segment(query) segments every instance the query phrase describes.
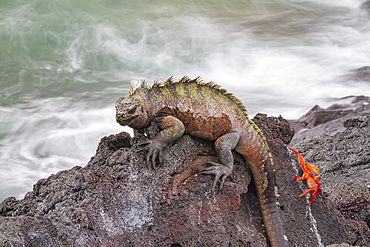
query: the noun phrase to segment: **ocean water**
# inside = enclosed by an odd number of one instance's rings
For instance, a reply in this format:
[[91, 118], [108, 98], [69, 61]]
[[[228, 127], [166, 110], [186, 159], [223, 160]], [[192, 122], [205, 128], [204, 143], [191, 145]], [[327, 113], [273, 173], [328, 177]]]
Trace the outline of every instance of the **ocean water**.
[[91, 0], [87, 2], [79, 0], [0, 0], [0, 201], [9, 196], [14, 196], [21, 199], [37, 180], [76, 165], [85, 165], [94, 153], [101, 137], [129, 129], [119, 126], [115, 121], [114, 103], [119, 97], [128, 93], [131, 79], [151, 81], [164, 80], [170, 76], [180, 78], [185, 75], [192, 77], [200, 76], [206, 81], [213, 81], [222, 85], [242, 100], [252, 116], [258, 112], [290, 119], [299, 117], [316, 104], [327, 106], [340, 97], [351, 95], [370, 95], [370, 82], [352, 79], [349, 75], [352, 70], [365, 66], [370, 66], [370, 4], [360, 0], [214, 0], [210, 1], [160, 0], [156, 1], [112, 0]]

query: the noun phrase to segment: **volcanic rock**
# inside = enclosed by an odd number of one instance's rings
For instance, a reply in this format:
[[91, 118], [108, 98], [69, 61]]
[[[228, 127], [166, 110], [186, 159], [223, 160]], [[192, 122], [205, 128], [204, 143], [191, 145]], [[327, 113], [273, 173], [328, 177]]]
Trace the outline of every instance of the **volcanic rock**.
[[[146, 152], [140, 152], [138, 145], [159, 132], [157, 126], [149, 126], [146, 136], [139, 134], [132, 138], [125, 132], [102, 138], [95, 155], [85, 167], [75, 167], [38, 181], [22, 201], [10, 196], [0, 204], [0, 246], [259, 246], [268, 246], [254, 186], [247, 164], [239, 154], [234, 153], [235, 161], [234, 170], [222, 189], [217, 195], [211, 196], [210, 192], [214, 176], [198, 174], [209, 160], [217, 160], [213, 142], [205, 141], [185, 135], [165, 149], [162, 164], [155, 170], [146, 164]], [[344, 243], [360, 245], [367, 242], [368, 226], [365, 221], [369, 218], [366, 209], [369, 197], [364, 186], [356, 187], [367, 181], [365, 175], [369, 165], [369, 154], [363, 136], [368, 129], [368, 120], [364, 119], [347, 120], [345, 133], [337, 138], [344, 138], [340, 145], [330, 144], [330, 137], [313, 141], [306, 140], [305, 144], [297, 147], [310, 162], [316, 162], [322, 171], [322, 193], [317, 196], [311, 206], [306, 206], [308, 198], [296, 197], [307, 189], [304, 183], [290, 177], [299, 174], [300, 165], [287, 150], [287, 146], [294, 132], [283, 117], [275, 118], [260, 114], [254, 120], [265, 134], [274, 159], [281, 217], [291, 246], [318, 246]], [[346, 194], [352, 192], [341, 201], [338, 193]], [[357, 145], [365, 145], [354, 150], [349, 141]], [[360, 183], [355, 183], [350, 177], [356, 178], [356, 173]], [[327, 157], [334, 157], [337, 161], [333, 163]], [[357, 157], [346, 163], [352, 154]], [[319, 145], [327, 145], [322, 150], [318, 150]]]

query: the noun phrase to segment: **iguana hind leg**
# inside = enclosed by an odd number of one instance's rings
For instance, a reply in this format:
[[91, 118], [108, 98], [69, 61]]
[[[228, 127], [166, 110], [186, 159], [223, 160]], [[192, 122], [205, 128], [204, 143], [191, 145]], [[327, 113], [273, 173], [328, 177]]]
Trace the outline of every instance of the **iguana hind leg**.
[[205, 163], [210, 165], [210, 166], [201, 171], [200, 174], [211, 174], [215, 175], [215, 177], [212, 188], [212, 195], [214, 195], [217, 182], [221, 179], [220, 183], [219, 192], [222, 188], [226, 178], [230, 175], [233, 169], [234, 158], [233, 157], [232, 151], [238, 143], [240, 139], [240, 134], [237, 132], [230, 132], [224, 135], [223, 135], [216, 140], [215, 145], [216, 152], [218, 157], [219, 163], [209, 161]]

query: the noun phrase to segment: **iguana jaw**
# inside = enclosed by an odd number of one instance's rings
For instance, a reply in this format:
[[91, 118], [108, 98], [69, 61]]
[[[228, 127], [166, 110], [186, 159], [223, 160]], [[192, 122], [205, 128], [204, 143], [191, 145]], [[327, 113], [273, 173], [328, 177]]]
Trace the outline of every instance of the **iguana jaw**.
[[116, 103], [116, 120], [120, 125], [125, 126], [129, 125], [143, 114], [142, 108], [139, 102], [136, 100], [132, 98], [128, 97], [121, 97]]
[[120, 114], [116, 114], [116, 120], [120, 125], [125, 126], [129, 125], [131, 121], [136, 117], [134, 116], [126, 116], [126, 117]]

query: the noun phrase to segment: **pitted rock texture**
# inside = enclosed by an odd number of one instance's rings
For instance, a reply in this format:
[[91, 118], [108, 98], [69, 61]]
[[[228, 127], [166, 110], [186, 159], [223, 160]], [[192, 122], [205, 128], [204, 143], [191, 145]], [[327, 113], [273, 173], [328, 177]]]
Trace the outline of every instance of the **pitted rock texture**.
[[[140, 134], [132, 138], [125, 132], [102, 138], [95, 155], [85, 167], [75, 167], [38, 181], [22, 201], [9, 197], [0, 204], [0, 246], [259, 246], [268, 246], [254, 187], [248, 167], [241, 156], [234, 152], [235, 162], [234, 170], [222, 189], [216, 196], [210, 197], [213, 176], [197, 174], [208, 160], [216, 160], [213, 142], [204, 141], [186, 135], [165, 149], [163, 158], [164, 162], [155, 170], [147, 166], [145, 153], [139, 152], [137, 145], [149, 138]], [[352, 207], [357, 199], [366, 198], [361, 195], [361, 190], [350, 204], [339, 202], [329, 183], [338, 183], [335, 170], [345, 173], [345, 169], [362, 166], [364, 159], [360, 158], [348, 167], [341, 165], [333, 170], [328, 163], [319, 164], [322, 168], [324, 174], [330, 174], [331, 178], [323, 176], [323, 192], [317, 196], [311, 206], [306, 206], [307, 199], [297, 197], [306, 187], [304, 183], [290, 178], [299, 172], [299, 164], [287, 150], [286, 145], [293, 134], [288, 122], [281, 117], [276, 118], [259, 115], [255, 121], [264, 133], [273, 155], [276, 172], [276, 182], [279, 188], [279, 199], [281, 217], [291, 246], [315, 246], [346, 243], [361, 245], [366, 239], [366, 222], [362, 220], [364, 214], [349, 214], [357, 209]], [[357, 140], [364, 133], [358, 130], [363, 124], [359, 119], [347, 122], [348, 130], [354, 133], [352, 141]], [[150, 126], [146, 136], [153, 137], [158, 131], [157, 126]], [[302, 146], [302, 151], [310, 161], [311, 157]], [[360, 154], [369, 157], [364, 151], [359, 149]], [[354, 169], [350, 172], [362, 174], [359, 170]], [[351, 223], [347, 224], [351, 216]], [[347, 190], [353, 189], [350, 185]]]

